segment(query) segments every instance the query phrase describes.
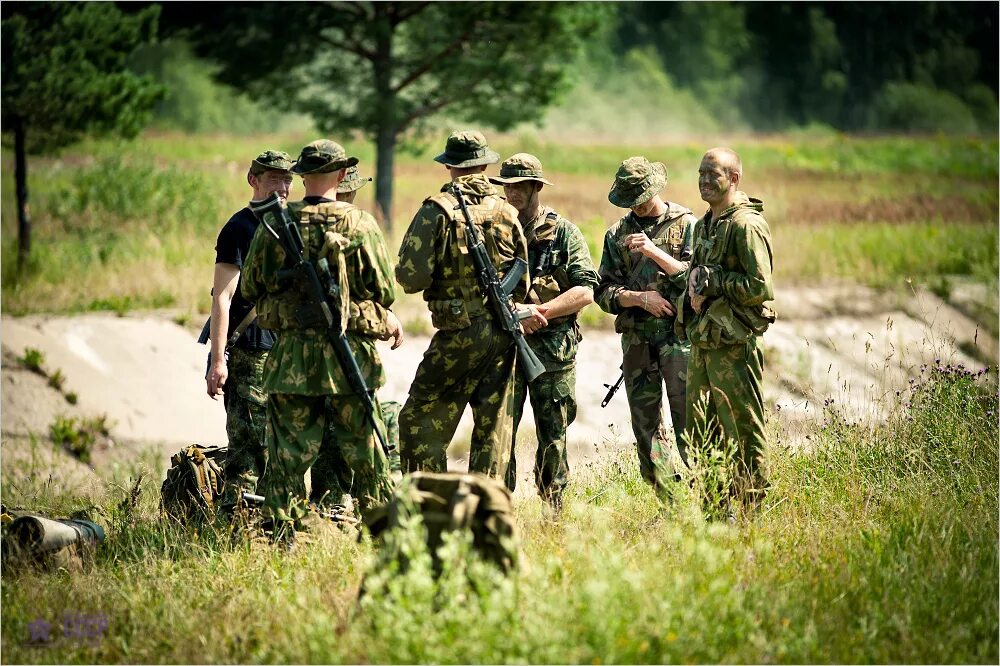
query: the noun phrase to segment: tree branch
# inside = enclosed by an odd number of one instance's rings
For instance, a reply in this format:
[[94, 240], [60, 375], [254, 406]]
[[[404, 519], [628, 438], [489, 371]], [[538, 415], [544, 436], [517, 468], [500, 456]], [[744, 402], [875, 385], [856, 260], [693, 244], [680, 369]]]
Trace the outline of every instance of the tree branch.
[[401, 81], [392, 88], [393, 92], [398, 94], [402, 90], [416, 81], [431, 70], [438, 61], [458, 50], [475, 29], [474, 25], [447, 46], [426, 60]]
[[343, 41], [339, 41], [320, 34], [320, 39], [330, 47], [352, 53], [368, 60], [375, 60], [375, 53], [363, 47], [352, 39]]
[[404, 5], [407, 9], [397, 12], [393, 12], [392, 17], [392, 25], [395, 26], [400, 24], [411, 18], [425, 9], [432, 4], [429, 2], [408, 2]]
[[455, 101], [451, 98], [445, 97], [437, 102], [427, 104], [414, 110], [407, 117], [397, 124], [397, 133], [402, 133], [416, 120], [424, 116], [439, 110]]

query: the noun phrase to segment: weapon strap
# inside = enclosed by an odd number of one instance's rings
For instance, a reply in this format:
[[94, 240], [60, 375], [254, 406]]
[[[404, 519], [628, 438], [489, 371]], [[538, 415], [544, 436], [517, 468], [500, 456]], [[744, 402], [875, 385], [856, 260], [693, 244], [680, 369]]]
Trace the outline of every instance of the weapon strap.
[[239, 323], [227, 341], [226, 349], [233, 347], [243, 333], [257, 318], [256, 306], [254, 306]]

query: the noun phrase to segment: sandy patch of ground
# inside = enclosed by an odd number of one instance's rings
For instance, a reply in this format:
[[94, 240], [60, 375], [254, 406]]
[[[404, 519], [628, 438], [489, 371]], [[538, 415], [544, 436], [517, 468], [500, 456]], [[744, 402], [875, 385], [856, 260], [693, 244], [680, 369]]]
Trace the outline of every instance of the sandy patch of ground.
[[[206, 347], [195, 343], [196, 332], [159, 313], [120, 317], [109, 314], [90, 314], [70, 317], [38, 316], [2, 319], [3, 375], [0, 388], [4, 467], [28, 454], [31, 433], [45, 441], [55, 416], [108, 416], [112, 422], [111, 436], [119, 450], [102, 452], [94, 462], [133, 452], [143, 445], [158, 445], [164, 470], [170, 454], [189, 442], [225, 445], [224, 407], [206, 396], [204, 386]], [[780, 409], [783, 420], [817, 419], [823, 399], [833, 398], [850, 414], [879, 416], [881, 407], [871, 399], [890, 394], [918, 375], [920, 366], [938, 359], [978, 367], [971, 354], [997, 362], [997, 339], [985, 333], [964, 313], [925, 291], [905, 300], [853, 286], [787, 290], [781, 293], [776, 307], [780, 319], [762, 339], [766, 354], [765, 397], [771, 409]], [[627, 404], [623, 389], [604, 410], [599, 406], [607, 388], [618, 376], [621, 357], [619, 337], [610, 331], [587, 330], [578, 358], [578, 417], [570, 432], [571, 466], [594, 455], [596, 442], [603, 448], [632, 446]], [[402, 402], [430, 338], [412, 334], [398, 351], [379, 345], [388, 380], [379, 397]], [[78, 393], [78, 404], [72, 406], [40, 376], [21, 368], [15, 360], [28, 346], [42, 351], [48, 371], [60, 370], [65, 377], [64, 390]], [[535, 439], [530, 404], [519, 432], [520, 492], [531, 492], [529, 479]], [[464, 468], [472, 415], [468, 409], [453, 440], [457, 467]]]

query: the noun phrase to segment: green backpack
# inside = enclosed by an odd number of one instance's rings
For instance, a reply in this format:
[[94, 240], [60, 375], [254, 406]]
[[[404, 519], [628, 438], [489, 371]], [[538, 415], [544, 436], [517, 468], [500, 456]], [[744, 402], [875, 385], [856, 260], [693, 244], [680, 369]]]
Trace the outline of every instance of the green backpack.
[[161, 486], [161, 507], [166, 514], [178, 520], [185, 521], [197, 515], [212, 514], [216, 509], [224, 487], [224, 476], [223, 469], [227, 449], [223, 447], [191, 445], [171, 456], [171, 465]]
[[511, 493], [502, 483], [477, 473], [437, 473], [415, 472], [404, 477], [397, 487], [394, 497], [387, 503], [369, 511], [365, 517], [365, 524], [377, 543], [383, 543], [387, 533], [400, 527], [409, 516], [419, 513], [427, 532], [427, 545], [431, 555], [435, 572], [440, 574], [441, 566], [438, 552], [444, 533], [456, 530], [471, 530], [473, 547], [484, 561], [491, 562], [506, 574], [517, 566], [519, 557], [517, 528], [513, 518]]

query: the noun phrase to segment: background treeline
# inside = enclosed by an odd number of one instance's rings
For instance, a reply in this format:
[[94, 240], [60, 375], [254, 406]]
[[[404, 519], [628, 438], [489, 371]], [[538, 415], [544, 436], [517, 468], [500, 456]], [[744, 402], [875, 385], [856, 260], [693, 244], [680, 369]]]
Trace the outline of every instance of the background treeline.
[[[824, 3], [636, 2], [604, 5], [601, 31], [586, 43], [584, 57], [572, 73], [573, 87], [559, 104], [550, 109], [539, 127], [549, 135], [597, 134], [611, 138], [635, 133], [673, 135], [719, 131], [786, 131], [792, 129], [891, 132], [995, 133], [998, 125], [997, 3], [894, 2], [890, 3]], [[169, 22], [161, 27], [162, 39], [137, 51], [132, 66], [165, 84], [169, 92], [156, 109], [156, 127], [200, 132], [257, 132], [309, 127], [309, 118], [259, 103], [212, 78], [220, 66], [196, 56], [181, 32], [171, 30]], [[442, 126], [464, 120], [444, 117]]]

